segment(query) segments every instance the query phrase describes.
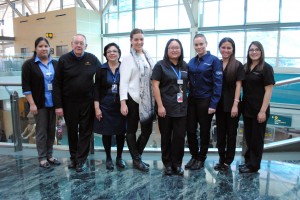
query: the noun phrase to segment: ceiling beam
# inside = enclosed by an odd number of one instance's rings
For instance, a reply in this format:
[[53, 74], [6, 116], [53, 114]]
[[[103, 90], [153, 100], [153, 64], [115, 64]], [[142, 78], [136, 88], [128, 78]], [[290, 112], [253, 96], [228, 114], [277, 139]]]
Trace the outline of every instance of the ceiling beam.
[[5, 1], [12, 9], [19, 17], [23, 16], [15, 7], [13, 3], [9, 0], [5, 0]]

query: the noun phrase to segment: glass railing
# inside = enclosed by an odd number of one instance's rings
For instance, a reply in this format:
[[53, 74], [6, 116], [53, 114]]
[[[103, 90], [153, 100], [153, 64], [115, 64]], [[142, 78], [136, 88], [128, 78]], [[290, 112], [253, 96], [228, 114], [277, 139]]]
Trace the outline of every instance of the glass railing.
[[[22, 93], [20, 75], [15, 76], [7, 76], [1, 77], [0, 84], [0, 141], [2, 145], [5, 143], [9, 144], [20, 145], [15, 143], [18, 142], [17, 137], [21, 138], [22, 146], [35, 146], [34, 120], [27, 118], [29, 107], [25, 97]], [[300, 105], [299, 101], [300, 97], [300, 91], [298, 90], [300, 82], [300, 77], [294, 76], [289, 76], [290, 79], [284, 80], [278, 80], [273, 92], [271, 103], [271, 116], [268, 122], [265, 138], [265, 144], [272, 144], [278, 142], [278, 141], [291, 140], [295, 138], [300, 138]], [[160, 151], [160, 134], [156, 120], [153, 124], [153, 131], [147, 144], [146, 151]], [[55, 144], [59, 147], [68, 149], [67, 129], [63, 122], [63, 132], [62, 137], [57, 137]], [[243, 146], [243, 123], [241, 119], [239, 126], [237, 138], [237, 147], [239, 148]], [[101, 135], [94, 134], [93, 141], [95, 149], [103, 149], [103, 147]], [[11, 95], [14, 92], [18, 94], [18, 107], [17, 114], [13, 113]], [[215, 126], [212, 126], [211, 135], [211, 142], [210, 147], [216, 147], [216, 137]], [[15, 121], [14, 116], [18, 116], [17, 123]], [[16, 123], [19, 127], [14, 127]], [[19, 130], [17, 134], [13, 132]], [[138, 130], [139, 135], [140, 130]]]

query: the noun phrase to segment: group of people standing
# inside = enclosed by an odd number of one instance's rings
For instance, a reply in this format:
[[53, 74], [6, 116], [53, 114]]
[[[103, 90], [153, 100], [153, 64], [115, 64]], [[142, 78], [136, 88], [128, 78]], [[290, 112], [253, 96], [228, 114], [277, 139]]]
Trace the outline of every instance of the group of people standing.
[[[235, 42], [230, 38], [224, 38], [220, 41], [219, 48], [222, 56], [221, 60], [206, 50], [207, 44], [206, 37], [202, 34], [196, 34], [193, 40], [194, 47], [197, 54], [188, 64], [184, 61], [184, 54], [181, 42], [177, 39], [171, 39], [166, 43], [163, 59], [155, 64], [147, 51], [143, 48], [144, 42], [144, 34], [142, 29], [133, 29], [130, 34], [130, 53], [124, 56], [120, 63], [121, 51], [117, 43], [109, 43], [104, 48], [104, 55], [107, 61], [103, 65], [93, 54], [85, 52], [87, 46], [85, 36], [81, 34], [75, 35], [72, 39], [72, 51], [60, 57], [58, 63], [49, 56], [49, 42], [44, 38], [38, 38], [35, 43], [35, 52], [34, 57], [24, 63], [22, 70], [22, 81], [23, 91], [30, 105], [30, 111], [35, 115], [37, 122], [37, 144], [40, 166], [47, 168], [52, 164], [61, 164], [52, 155], [55, 127], [55, 115], [65, 117], [68, 134], [69, 147], [71, 158], [70, 168], [74, 168], [78, 172], [84, 171], [92, 132], [102, 134], [102, 139], [106, 154], [106, 168], [110, 170], [114, 169], [114, 163], [111, 156], [112, 136], [116, 135], [117, 152], [116, 165], [120, 168], [125, 168], [125, 163], [122, 158], [123, 147], [126, 140], [133, 162], [133, 167], [144, 172], [149, 171], [149, 164], [142, 160], [142, 154], [152, 131], [153, 120], [157, 114], [161, 140], [162, 161], [165, 167], [164, 174], [169, 175], [183, 175], [182, 163], [186, 135], [192, 159], [185, 165], [185, 169], [196, 170], [203, 168], [206, 159], [210, 140], [211, 125], [214, 114], [216, 114], [217, 130], [217, 144], [219, 155], [219, 163], [213, 168], [223, 171], [228, 170], [234, 159], [239, 118], [242, 112], [244, 123], [244, 135], [247, 146], [245, 157], [245, 164], [239, 167], [240, 173], [251, 173], [259, 170], [263, 152], [264, 136], [267, 120], [270, 114], [269, 104], [272, 92], [272, 88], [275, 83], [273, 68], [265, 62], [263, 46], [257, 41], [252, 42], [248, 48], [247, 63], [243, 66], [235, 57]], [[200, 145], [197, 136], [198, 126], [200, 126]], [[137, 139], [137, 132], [139, 121], [141, 132]], [[243, 87], [243, 95], [241, 99], [241, 91]]]

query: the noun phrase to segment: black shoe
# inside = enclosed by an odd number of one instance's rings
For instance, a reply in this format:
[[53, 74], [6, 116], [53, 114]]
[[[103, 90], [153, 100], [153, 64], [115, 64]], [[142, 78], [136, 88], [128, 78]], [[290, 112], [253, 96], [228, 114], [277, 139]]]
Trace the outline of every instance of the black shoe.
[[142, 161], [145, 166], [149, 167], [150, 165], [149, 164], [144, 162], [145, 161]]
[[165, 172], [164, 170], [165, 175], [169, 175], [168, 176], [172, 175], [173, 171], [171, 166], [167, 166], [166, 168], [165, 166]]
[[42, 165], [41, 162], [40, 162], [39, 166], [43, 168], [47, 168], [46, 169], [51, 167], [52, 166], [48, 163], [50, 162], [45, 161], [47, 162], [44, 162]]
[[214, 170], [218, 171], [222, 169], [221, 168], [223, 164], [219, 163], [218, 163], [214, 166]]
[[237, 167], [242, 168], [247, 167], [247, 164], [245, 163], [243, 164], [241, 164]]
[[46, 160], [51, 164], [54, 165], [60, 165], [61, 164], [57, 159], [52, 157], [52, 158]]
[[77, 162], [76, 168], [76, 172], [83, 172], [86, 168], [85, 162], [79, 162], [78, 164]]
[[199, 160], [196, 160], [193, 164], [190, 169], [193, 170], [198, 170], [204, 167], [204, 162]]
[[107, 158], [106, 161], [106, 169], [109, 170], [113, 170], [114, 169], [114, 165], [112, 159], [111, 158]]
[[75, 169], [76, 167], [76, 162], [75, 161], [71, 161], [71, 162], [68, 166], [69, 169]]
[[254, 170], [250, 168], [246, 167], [242, 168], [240, 168], [239, 171], [241, 173], [255, 173], [259, 170]]
[[173, 170], [174, 175], [178, 175], [182, 176], [184, 173], [183, 169], [180, 167], [174, 167]]
[[135, 168], [139, 170], [144, 172], [148, 172], [149, 171], [149, 167], [148, 167], [140, 160], [133, 160], [133, 164], [134, 168]]
[[225, 163], [220, 167], [220, 171], [225, 172], [226, 172], [230, 169], [230, 165], [229, 165]]
[[116, 158], [116, 163], [117, 167], [121, 168], [125, 168], [126, 164], [125, 166], [125, 161], [121, 158]]
[[190, 169], [192, 165], [193, 165], [196, 160], [196, 159], [192, 157], [187, 163], [185, 166], [185, 169]]

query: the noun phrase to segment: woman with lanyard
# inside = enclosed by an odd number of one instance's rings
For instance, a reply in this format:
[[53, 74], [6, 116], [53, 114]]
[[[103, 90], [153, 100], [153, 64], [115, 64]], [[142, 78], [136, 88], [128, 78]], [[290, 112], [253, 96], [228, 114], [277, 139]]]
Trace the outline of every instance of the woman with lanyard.
[[163, 59], [156, 64], [153, 70], [152, 77], [152, 82], [154, 94], [156, 102], [156, 111], [158, 115], [158, 123], [161, 136], [161, 141], [162, 161], [164, 165], [166, 175], [183, 175], [184, 171], [181, 167], [184, 154], [184, 149], [186, 126], [187, 104], [187, 96], [186, 92], [187, 82], [187, 66], [183, 59], [183, 50], [181, 42], [177, 39], [171, 39], [167, 42]]
[[30, 112], [35, 116], [36, 126], [36, 145], [38, 153], [38, 158], [40, 167], [45, 168], [49, 168], [50, 164], [55, 165], [60, 165], [60, 163], [57, 159], [52, 156], [53, 150], [53, 145], [55, 140], [55, 136], [56, 118], [55, 111], [53, 106], [52, 93], [52, 84], [56, 67], [57, 67], [57, 61], [53, 60], [50, 56], [50, 45], [47, 39], [43, 37], [38, 37], [35, 42], [35, 49], [34, 54], [32, 58], [24, 62], [22, 69], [22, 89], [25, 96], [30, 106]]
[[95, 91], [94, 103], [95, 113], [94, 132], [102, 135], [102, 140], [106, 154], [106, 169], [110, 170], [114, 170], [114, 165], [111, 156], [112, 136], [116, 134], [117, 152], [116, 163], [117, 167], [121, 168], [125, 168], [125, 163], [122, 159], [122, 155], [125, 139], [126, 127], [126, 123], [125, 118], [120, 112], [120, 108], [119, 85], [120, 77], [119, 68], [120, 64], [119, 59], [121, 55], [121, 51], [118, 45], [114, 43], [108, 43], [104, 48], [104, 55], [106, 58], [107, 62], [103, 64], [101, 68], [99, 68], [96, 74], [95, 79], [94, 91]]
[[[127, 119], [127, 130], [126, 139], [133, 161], [133, 166], [139, 170], [145, 172], [149, 172], [149, 164], [142, 161], [141, 156], [152, 132], [154, 109], [151, 87], [151, 80], [150, 80], [154, 64], [152, 59], [147, 52], [143, 49], [144, 41], [144, 35], [142, 29], [133, 29], [130, 34], [130, 39], [131, 45], [130, 54], [124, 57], [120, 69], [120, 90], [121, 112]], [[141, 125], [141, 133], [136, 141], [136, 134], [139, 120]]]

